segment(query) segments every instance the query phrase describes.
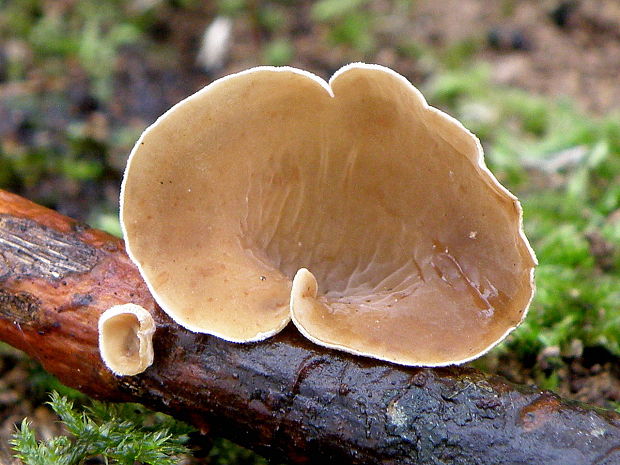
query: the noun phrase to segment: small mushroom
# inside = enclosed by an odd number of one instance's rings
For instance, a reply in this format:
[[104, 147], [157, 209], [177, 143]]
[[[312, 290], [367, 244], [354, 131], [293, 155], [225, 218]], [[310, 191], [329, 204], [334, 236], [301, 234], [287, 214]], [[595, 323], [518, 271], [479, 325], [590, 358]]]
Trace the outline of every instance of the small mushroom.
[[532, 297], [535, 256], [522, 231], [520, 204], [485, 167], [480, 141], [453, 118], [427, 104], [420, 92], [396, 72], [377, 65], [353, 64], [340, 69], [328, 83], [309, 73], [291, 68], [260, 67], [220, 79], [173, 107], [143, 134], [132, 151], [124, 177], [121, 199], [121, 221], [129, 252], [160, 306], [178, 323], [193, 331], [208, 333], [235, 342], [259, 341], [280, 331], [291, 319], [303, 334], [318, 344], [401, 364], [436, 366], [465, 362], [491, 349], [522, 321]]
[[100, 316], [98, 325], [99, 333], [99, 347], [101, 356], [106, 366], [117, 375], [135, 375], [141, 373], [153, 363], [154, 356], [152, 338], [156, 328], [154, 321], [150, 313], [139, 305], [131, 304], [124, 304], [111, 307]]

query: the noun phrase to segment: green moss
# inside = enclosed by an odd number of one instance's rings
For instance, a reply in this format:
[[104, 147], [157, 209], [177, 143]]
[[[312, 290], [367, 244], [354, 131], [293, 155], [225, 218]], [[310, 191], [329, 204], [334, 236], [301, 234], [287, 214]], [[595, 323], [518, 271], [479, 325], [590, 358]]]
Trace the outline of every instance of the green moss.
[[282, 66], [290, 63], [294, 56], [295, 51], [289, 40], [285, 39], [275, 39], [267, 43], [263, 51], [264, 60], [265, 64], [276, 66]]
[[97, 401], [81, 409], [74, 408], [73, 402], [53, 392], [49, 405], [59, 417], [71, 436], [59, 436], [38, 442], [28, 420], [23, 420], [11, 443], [19, 458], [27, 465], [79, 465], [94, 457], [102, 457], [106, 463], [126, 465], [132, 465], [136, 462], [153, 465], [172, 465], [176, 463], [178, 456], [189, 452], [185, 445], [192, 428], [165, 415], [153, 413], [136, 404], [105, 404]]
[[326, 22], [340, 20], [344, 19], [355, 13], [360, 8], [366, 5], [370, 0], [319, 0], [313, 4], [311, 13], [314, 20], [320, 22]]

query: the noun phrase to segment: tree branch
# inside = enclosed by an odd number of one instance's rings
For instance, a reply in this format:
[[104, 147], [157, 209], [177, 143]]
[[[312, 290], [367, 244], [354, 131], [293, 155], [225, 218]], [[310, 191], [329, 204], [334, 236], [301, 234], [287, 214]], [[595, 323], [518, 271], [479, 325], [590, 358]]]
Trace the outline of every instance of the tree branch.
[[[159, 309], [138, 272], [125, 253], [122, 241], [11, 194], [0, 191], [0, 338], [31, 355], [66, 384], [102, 400], [139, 402], [190, 422], [205, 432], [222, 435], [271, 457], [297, 463], [382, 464], [577, 464], [620, 464], [620, 415], [562, 399], [552, 393], [514, 384], [466, 367], [434, 369], [406, 368], [330, 350], [309, 343], [291, 327], [266, 342], [238, 345], [182, 329]], [[158, 328], [154, 338], [155, 364], [136, 377], [116, 377], [102, 365], [97, 346], [97, 318], [109, 306], [131, 301], [151, 311]]]

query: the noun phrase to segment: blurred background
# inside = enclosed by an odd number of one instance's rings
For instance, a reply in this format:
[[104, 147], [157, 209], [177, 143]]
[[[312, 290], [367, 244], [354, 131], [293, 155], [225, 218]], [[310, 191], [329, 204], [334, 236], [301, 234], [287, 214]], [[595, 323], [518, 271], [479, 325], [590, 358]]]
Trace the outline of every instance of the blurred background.
[[[306, 69], [326, 79], [341, 66], [357, 60], [392, 67], [422, 90], [430, 103], [456, 117], [481, 138], [489, 166], [501, 182], [521, 198], [525, 213], [525, 228], [540, 261], [536, 278], [538, 291], [526, 322], [492, 353], [473, 363], [476, 367], [610, 409], [620, 408], [620, 21], [620, 3], [616, 0], [321, 0], [317, 1], [293, 0], [0, 0], [0, 187], [120, 236], [117, 214], [120, 181], [128, 153], [142, 131], [170, 106], [221, 76], [257, 65], [290, 65]], [[57, 389], [80, 402], [85, 399], [65, 388], [18, 352], [3, 345], [0, 349], [0, 462], [11, 463], [7, 443], [17, 422], [28, 415], [43, 440], [63, 431], [45, 402], [49, 390]], [[250, 453], [218, 440], [195, 463], [264, 463]]]

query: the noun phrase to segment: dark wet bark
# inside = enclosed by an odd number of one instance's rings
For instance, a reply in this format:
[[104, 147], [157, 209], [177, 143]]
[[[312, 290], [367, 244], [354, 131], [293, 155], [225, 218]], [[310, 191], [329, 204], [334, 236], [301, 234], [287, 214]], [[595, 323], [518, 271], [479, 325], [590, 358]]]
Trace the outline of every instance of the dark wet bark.
[[[184, 419], [206, 432], [227, 437], [270, 457], [296, 463], [363, 464], [587, 464], [608, 465], [620, 463], [620, 415], [562, 399], [550, 392], [514, 385], [500, 378], [462, 367], [435, 369], [405, 368], [314, 346], [289, 327], [279, 335], [264, 342], [239, 345], [184, 330], [170, 320], [155, 303], [134, 265], [128, 259], [122, 241], [0, 190], [0, 338], [31, 355], [65, 383], [97, 398], [115, 401], [135, 401]], [[151, 311], [157, 323], [154, 366], [136, 377], [115, 377], [103, 366], [98, 353], [96, 324], [99, 314], [112, 305], [133, 301]]]

